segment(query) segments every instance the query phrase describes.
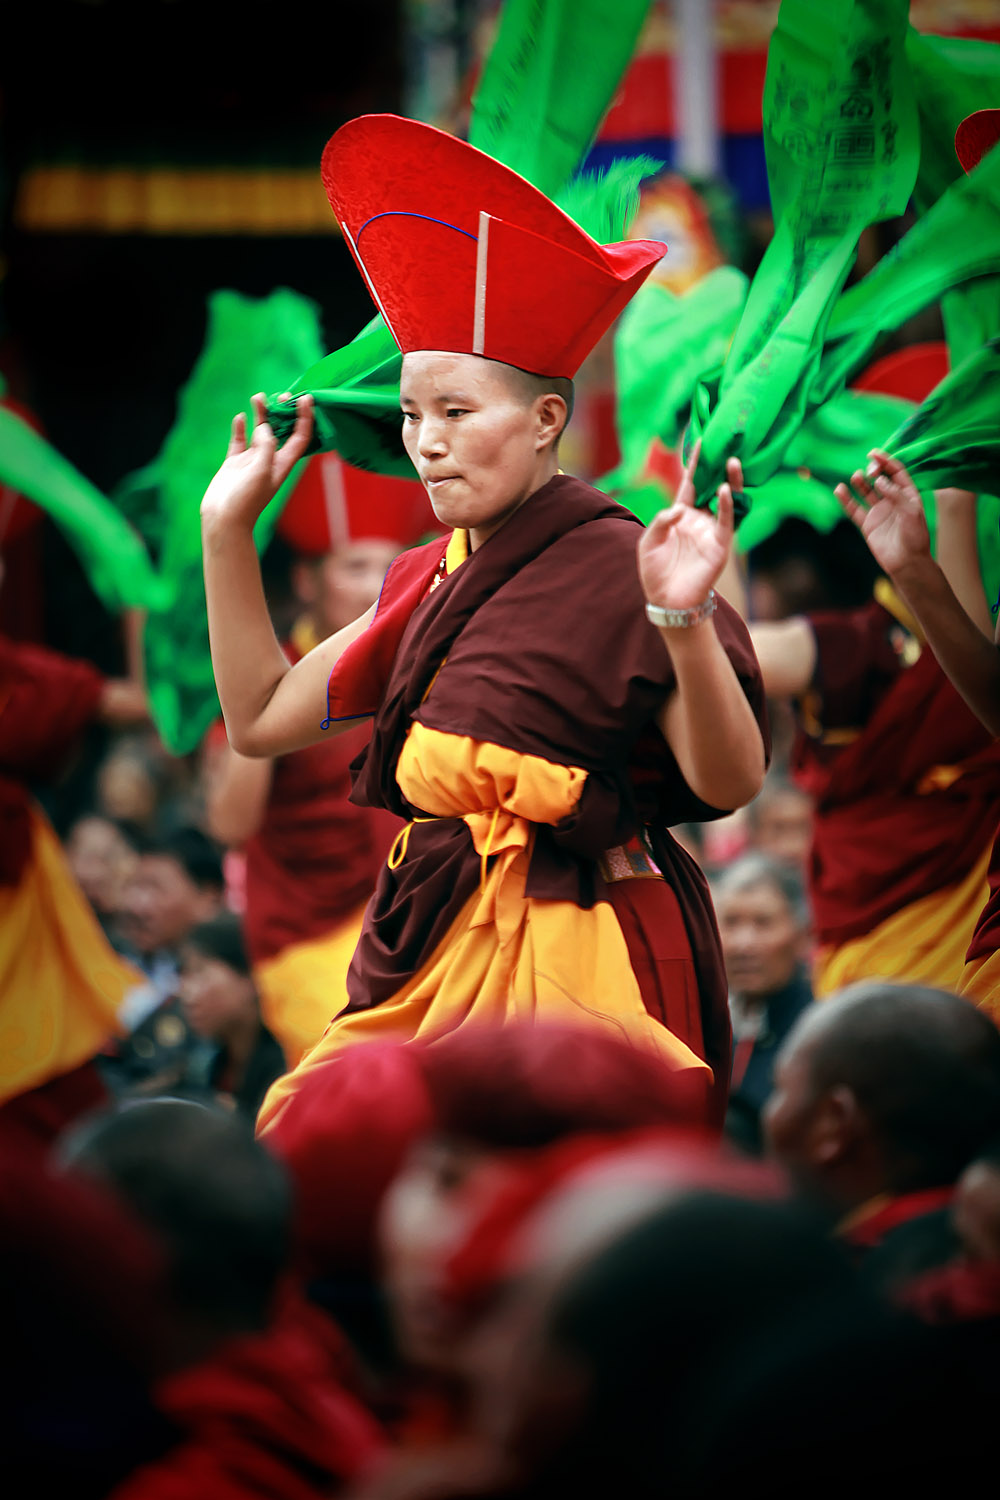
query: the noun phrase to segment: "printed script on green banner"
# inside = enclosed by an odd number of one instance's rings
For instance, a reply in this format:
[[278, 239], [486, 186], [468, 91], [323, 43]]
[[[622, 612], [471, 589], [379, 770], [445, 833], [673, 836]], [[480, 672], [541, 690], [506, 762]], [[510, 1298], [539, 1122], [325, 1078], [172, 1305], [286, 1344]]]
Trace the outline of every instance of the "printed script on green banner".
[[764, 99], [765, 148], [776, 229], [753, 282], [741, 322], [718, 382], [705, 382], [695, 394], [689, 442], [702, 437], [699, 498], [709, 500], [724, 477], [728, 455], [740, 456], [749, 488], [778, 471], [789, 439], [802, 421], [811, 380], [819, 366], [828, 319], [854, 261], [858, 237], [869, 224], [903, 213], [916, 179], [919, 152], [916, 110], [905, 52], [908, 6], [905, 0], [817, 5], [814, 0], [784, 0], [770, 45]]

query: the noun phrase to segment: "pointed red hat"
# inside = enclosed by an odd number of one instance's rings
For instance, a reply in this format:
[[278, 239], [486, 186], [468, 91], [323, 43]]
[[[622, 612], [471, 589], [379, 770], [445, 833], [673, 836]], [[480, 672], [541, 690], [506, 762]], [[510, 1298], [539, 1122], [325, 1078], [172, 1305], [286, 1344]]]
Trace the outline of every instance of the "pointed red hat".
[[376, 303], [402, 352], [426, 349], [476, 354], [545, 376], [571, 377], [667, 249], [661, 242], [637, 240], [601, 246], [522, 177], [462, 141], [433, 127], [392, 115], [370, 115], [349, 121], [329, 140], [321, 162], [324, 185], [348, 243]]
[[278, 521], [276, 531], [289, 546], [302, 553], [317, 556], [365, 539], [388, 540], [402, 548], [411, 546], [425, 536], [440, 533], [441, 528], [430, 505], [426, 490], [416, 478], [411, 480], [362, 471], [344, 462], [336, 452], [321, 452], [307, 461]]
[[1000, 108], [978, 110], [962, 120], [957, 129], [955, 139], [955, 150], [965, 173], [971, 172], [985, 154], [995, 146], [1000, 138]]

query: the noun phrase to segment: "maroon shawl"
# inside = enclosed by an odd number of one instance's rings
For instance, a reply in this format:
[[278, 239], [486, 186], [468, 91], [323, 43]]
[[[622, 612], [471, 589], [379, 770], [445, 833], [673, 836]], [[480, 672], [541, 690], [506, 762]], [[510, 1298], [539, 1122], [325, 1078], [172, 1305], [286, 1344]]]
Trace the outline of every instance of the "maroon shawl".
[[[633, 515], [578, 479], [559, 474], [535, 494], [510, 520], [413, 609], [394, 655], [369, 745], [355, 763], [354, 801], [410, 817], [421, 811], [406, 804], [394, 775], [410, 722], [496, 744], [590, 773], [580, 803], [570, 818], [538, 829], [525, 893], [531, 897], [573, 900], [586, 909], [608, 895], [596, 863], [599, 854], [645, 830], [658, 864], [677, 894], [699, 976], [707, 1049], [719, 1058], [728, 1048], [725, 975], [711, 901], [703, 874], [669, 834], [670, 824], [719, 817], [725, 812], [702, 803], [689, 788], [653, 720], [675, 681], [661, 635], [647, 620], [635, 556], [641, 525]], [[388, 999], [418, 968], [445, 934], [480, 877], [469, 829], [459, 818], [414, 825], [406, 858], [396, 871], [383, 868], [348, 980], [351, 1010]], [[748, 634], [736, 612], [721, 600], [715, 624], [767, 740], [763, 686]], [[427, 561], [412, 557], [407, 566], [415, 578]], [[394, 601], [391, 574], [385, 596]]]

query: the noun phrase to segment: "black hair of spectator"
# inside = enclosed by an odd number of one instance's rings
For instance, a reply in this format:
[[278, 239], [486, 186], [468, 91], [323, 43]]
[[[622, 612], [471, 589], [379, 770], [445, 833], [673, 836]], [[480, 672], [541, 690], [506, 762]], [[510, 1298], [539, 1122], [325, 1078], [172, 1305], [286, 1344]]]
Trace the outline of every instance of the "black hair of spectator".
[[[759, 1495], [800, 1493], [804, 1473], [825, 1497], [824, 1472], [813, 1473], [828, 1436], [848, 1448], [836, 1461], [851, 1468], [877, 1434], [885, 1412], [872, 1400], [872, 1358], [893, 1352], [892, 1317], [860, 1283], [842, 1250], [800, 1205], [754, 1201], [696, 1191], [667, 1203], [571, 1273], [555, 1296], [549, 1319], [549, 1346], [569, 1359], [584, 1378], [584, 1407], [541, 1493], [568, 1494], [590, 1473], [596, 1492], [645, 1496]], [[728, 1432], [738, 1425], [742, 1436], [733, 1447]], [[897, 1360], [885, 1360], [895, 1374]]]
[[868, 980], [847, 987], [799, 1023], [810, 1030], [809, 1067], [811, 1088], [816, 1096], [837, 1087], [848, 1087], [879, 1135], [894, 1192], [913, 1191], [952, 1183], [973, 1159], [1000, 1139], [1000, 1030], [979, 1008], [952, 993], [930, 987]]
[[862, 606], [870, 600], [879, 569], [863, 539], [851, 522], [845, 519], [834, 526], [829, 533], [823, 534], [801, 517], [790, 517], [783, 520], [773, 533], [749, 551], [748, 563], [751, 576], [767, 575], [777, 581], [782, 569], [792, 562], [804, 562], [811, 568], [816, 580], [814, 597], [794, 601], [798, 609], [852, 608]]
[[282, 1166], [254, 1137], [251, 1125], [241, 1117], [187, 1101], [158, 1099], [124, 1106], [119, 1112], [90, 1122], [65, 1143], [69, 1166], [106, 1183], [166, 1249], [171, 1287], [181, 1310], [221, 1333], [257, 1330], [266, 1326], [275, 1292], [289, 1255], [292, 1200], [288, 1179]]
[[239, 974], [246, 976], [250, 974], [251, 967], [245, 941], [242, 921], [235, 913], [225, 910], [193, 927], [184, 940], [183, 947], [193, 949], [208, 958], [217, 959]]
[[143, 855], [154, 855], [171, 858], [182, 868], [195, 885], [222, 890], [225, 886], [221, 847], [196, 827], [188, 825], [176, 829], [160, 837], [139, 839], [138, 852]]

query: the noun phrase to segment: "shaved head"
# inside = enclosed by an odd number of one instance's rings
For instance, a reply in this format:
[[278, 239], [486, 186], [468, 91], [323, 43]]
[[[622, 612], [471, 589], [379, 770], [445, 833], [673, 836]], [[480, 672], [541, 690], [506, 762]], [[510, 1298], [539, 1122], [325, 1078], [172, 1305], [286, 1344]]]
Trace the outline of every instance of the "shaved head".
[[881, 1144], [894, 1191], [952, 1183], [965, 1166], [1000, 1130], [1000, 1031], [984, 1013], [952, 993], [921, 986], [866, 980], [807, 1010], [785, 1043], [779, 1063], [800, 1075], [804, 1108], [815, 1107], [834, 1090], [849, 1090]]
[[566, 377], [554, 377], [537, 375], [498, 361], [489, 361], [500, 374], [509, 387], [527, 407], [539, 397], [549, 394], [557, 394], [566, 404], [566, 418], [563, 429], [568, 425], [573, 413], [575, 394], [573, 381]]

